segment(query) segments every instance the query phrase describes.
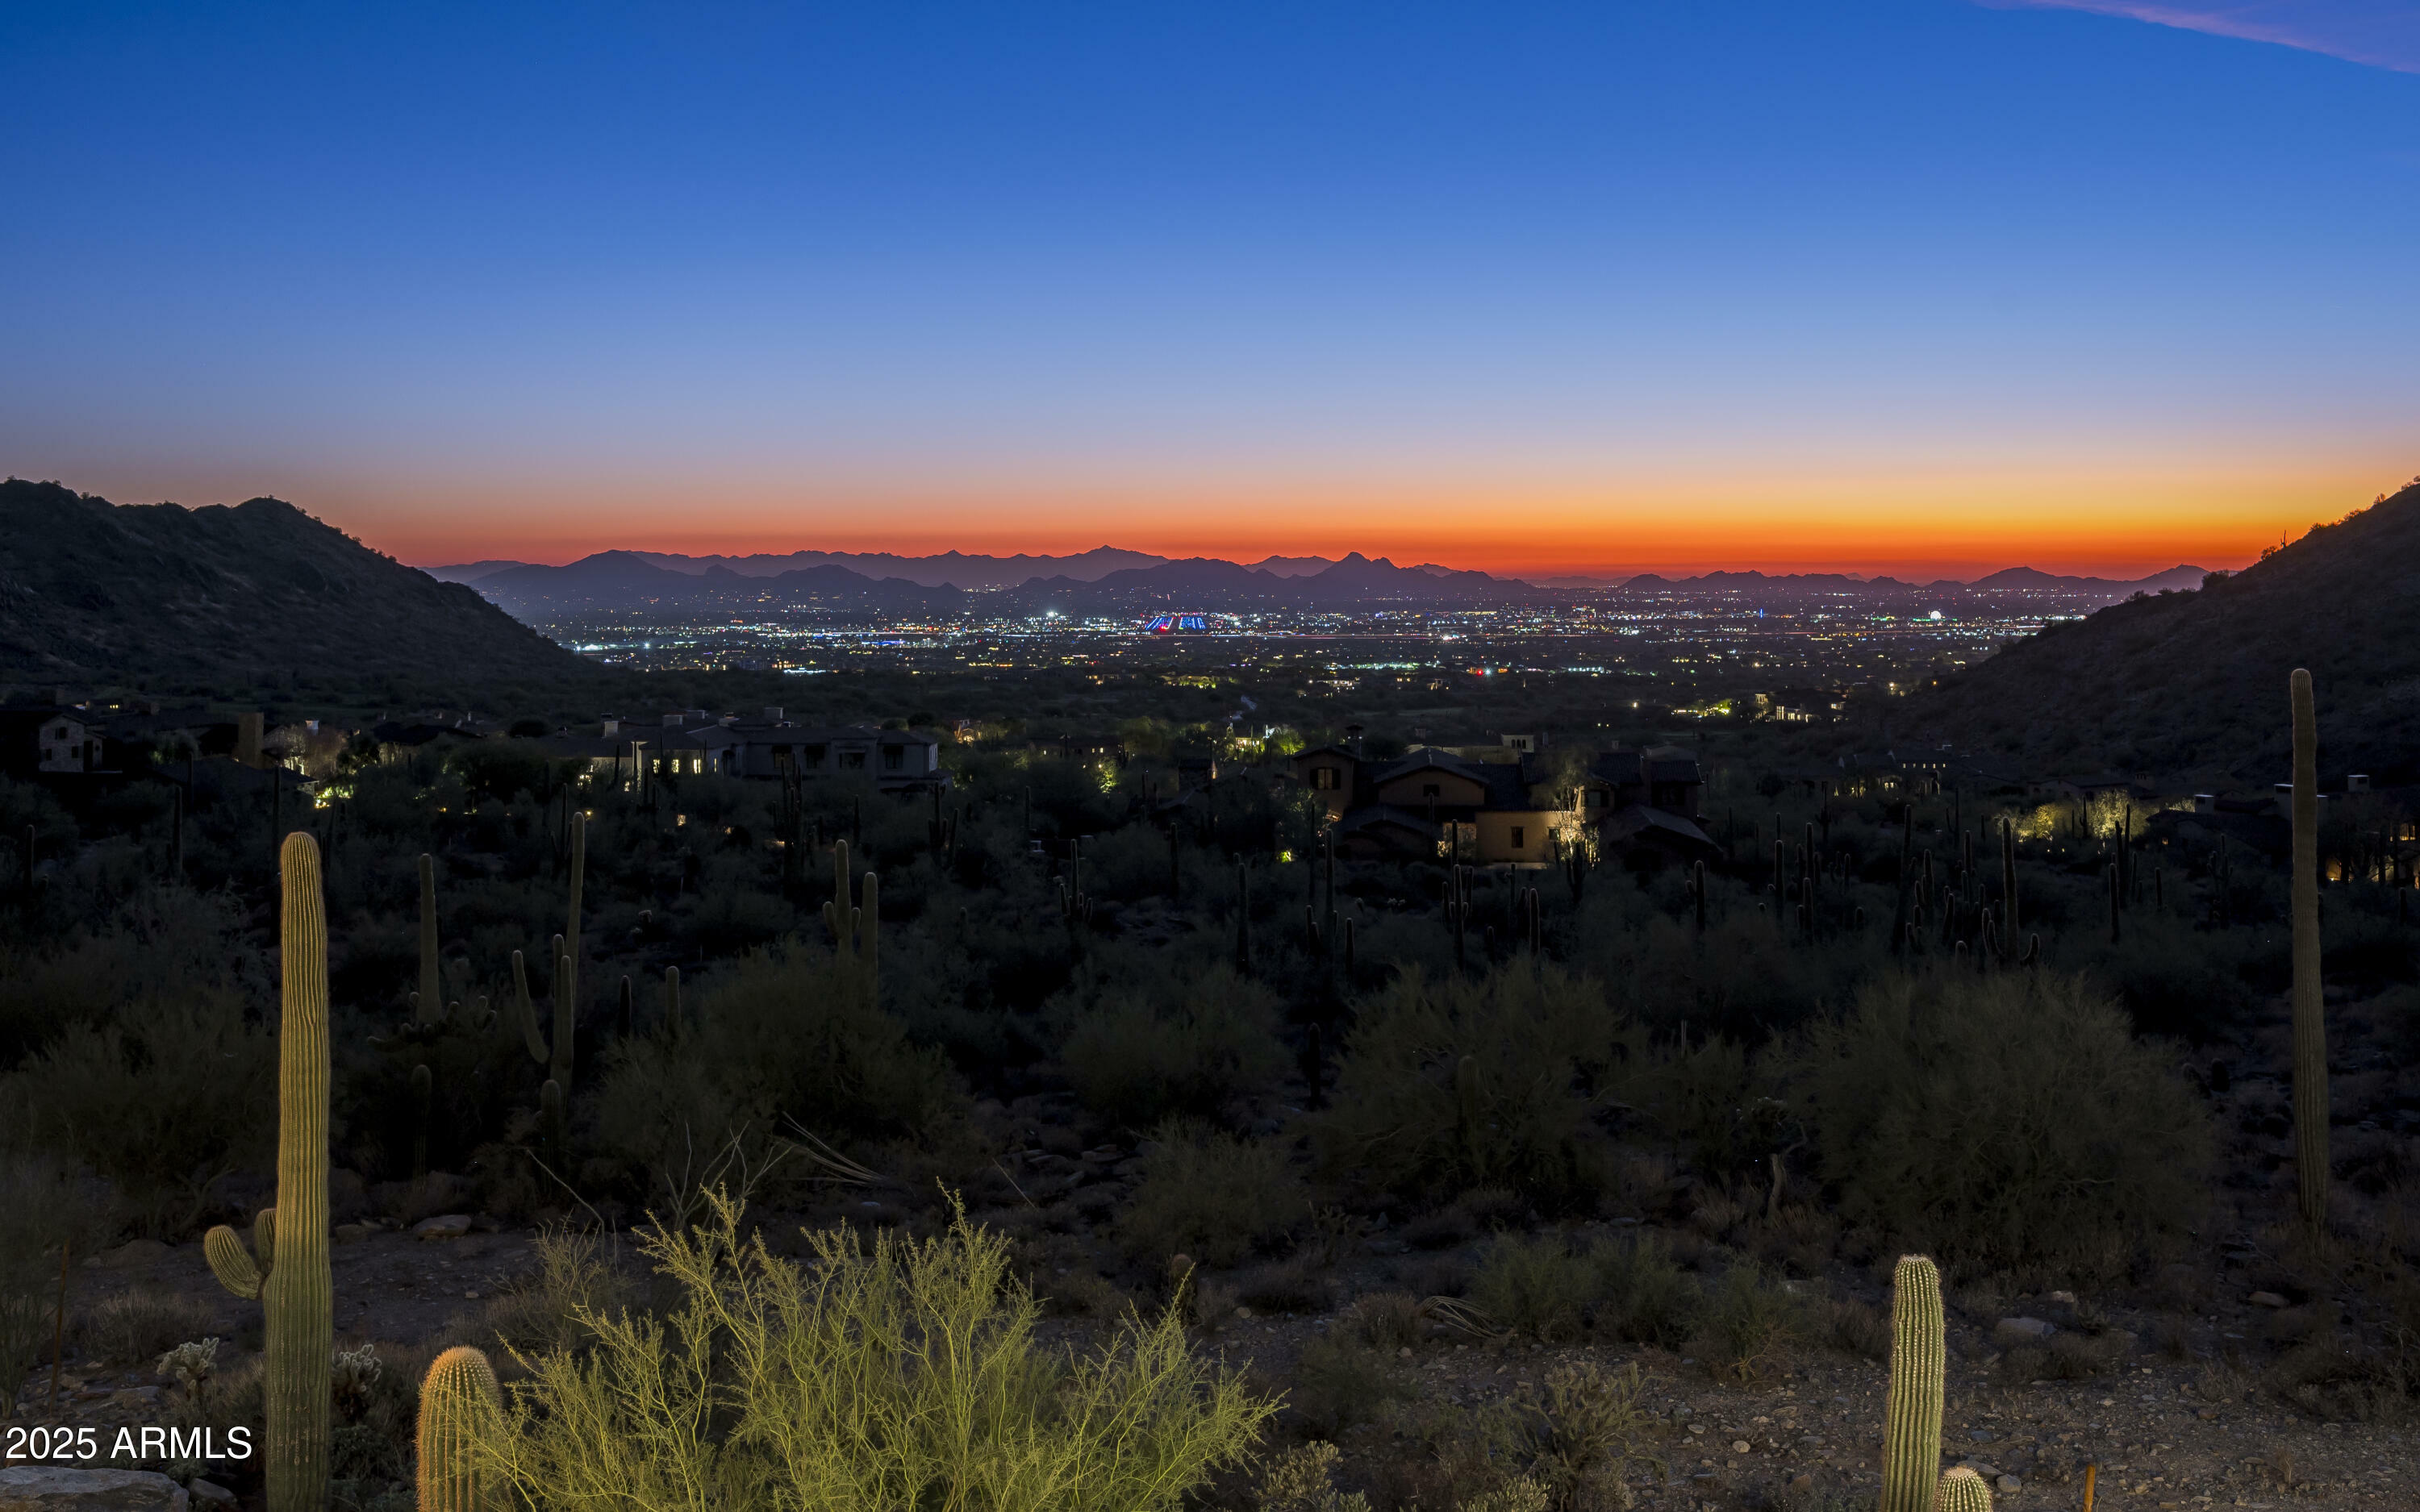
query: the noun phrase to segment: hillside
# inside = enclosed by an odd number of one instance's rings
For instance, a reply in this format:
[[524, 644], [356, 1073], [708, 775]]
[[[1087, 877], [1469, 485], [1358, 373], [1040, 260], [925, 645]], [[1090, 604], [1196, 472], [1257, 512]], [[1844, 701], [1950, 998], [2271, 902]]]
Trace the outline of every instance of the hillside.
[[118, 505], [52, 484], [11, 479], [0, 485], [0, 682], [23, 685], [133, 682], [225, 686], [246, 683], [334, 689], [396, 677], [418, 683], [579, 676], [588, 665], [458, 585], [445, 584], [370, 549], [287, 502], [258, 498], [237, 506]]
[[2323, 782], [2366, 770], [2383, 784], [2420, 775], [2420, 480], [2399, 492], [2200, 590], [2139, 597], [2048, 628], [1914, 699], [1897, 719], [1922, 737], [2019, 755], [2041, 770], [2112, 768], [2205, 777], [2258, 785], [2285, 779], [2288, 760], [2288, 677], [2297, 665], [2311, 669], [2318, 691]]

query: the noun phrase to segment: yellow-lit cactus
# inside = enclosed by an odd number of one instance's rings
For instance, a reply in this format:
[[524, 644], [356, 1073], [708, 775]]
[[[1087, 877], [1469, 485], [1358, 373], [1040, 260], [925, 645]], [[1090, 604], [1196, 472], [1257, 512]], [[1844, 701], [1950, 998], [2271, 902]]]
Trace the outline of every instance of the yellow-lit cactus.
[[1931, 1512], [1993, 1512], [1993, 1499], [1988, 1486], [1980, 1474], [1969, 1467], [1957, 1466], [1942, 1474]]
[[333, 1284], [329, 1251], [328, 1152], [330, 1059], [325, 922], [318, 846], [311, 835], [288, 834], [282, 846], [282, 1013], [279, 1034], [279, 1122], [276, 1206], [258, 1214], [252, 1251], [226, 1227], [214, 1227], [205, 1238], [205, 1255], [223, 1286], [238, 1296], [260, 1298], [264, 1305], [266, 1426], [264, 1455], [269, 1512], [322, 1512], [327, 1504], [330, 1469]]
[[1939, 1478], [1940, 1439], [1944, 1408], [1946, 1354], [1944, 1312], [1937, 1268], [1928, 1257], [1903, 1256], [1895, 1270], [1882, 1494], [1878, 1512], [1932, 1512]]
[[487, 1355], [474, 1348], [457, 1346], [443, 1350], [431, 1365], [421, 1388], [416, 1437], [419, 1512], [478, 1512], [482, 1506], [479, 1445], [501, 1404], [496, 1378]]

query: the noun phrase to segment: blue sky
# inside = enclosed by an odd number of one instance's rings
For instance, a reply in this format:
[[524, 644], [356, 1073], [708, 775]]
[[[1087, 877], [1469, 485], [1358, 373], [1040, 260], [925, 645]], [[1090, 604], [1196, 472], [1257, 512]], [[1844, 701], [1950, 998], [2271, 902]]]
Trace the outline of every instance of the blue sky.
[[1079, 547], [1105, 539], [1171, 550], [1363, 549], [1530, 565], [2108, 563], [2240, 555], [2420, 471], [2414, 193], [2420, 176], [2420, 7], [1901, 4], [1844, 5], [224, 7], [15, 4], [0, 15], [11, 128], [0, 140], [0, 315], [19, 358], [0, 373], [0, 468], [126, 499], [288, 497], [411, 560], [566, 555], [605, 545]]

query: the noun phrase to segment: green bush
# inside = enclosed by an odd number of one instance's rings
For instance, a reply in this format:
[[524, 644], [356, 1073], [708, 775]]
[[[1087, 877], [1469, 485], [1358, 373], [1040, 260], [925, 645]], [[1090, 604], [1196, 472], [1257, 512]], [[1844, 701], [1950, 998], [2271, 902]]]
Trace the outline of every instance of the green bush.
[[1217, 1117], [1233, 1099], [1274, 1086], [1283, 1076], [1288, 1057], [1275, 1034], [1280, 1004], [1267, 990], [1222, 966], [1187, 980], [1159, 983], [1157, 993], [1138, 987], [1115, 994], [1076, 1023], [1060, 1054], [1084, 1105], [1118, 1124], [1144, 1128], [1171, 1116]]
[[1469, 1299], [1497, 1322], [1544, 1343], [1561, 1343], [1578, 1335], [1598, 1295], [1597, 1273], [1588, 1258], [1575, 1253], [1560, 1234], [1531, 1236], [1502, 1235], [1492, 1243], [1469, 1287]]
[[1605, 1149], [1590, 1114], [1633, 1050], [1626, 1021], [1611, 1011], [1594, 985], [1554, 969], [1516, 964], [1477, 980], [1433, 980], [1412, 970], [1362, 1005], [1340, 1070], [1334, 1107], [1314, 1125], [1316, 1147], [1326, 1166], [1399, 1192], [1444, 1194], [1481, 1185], [1507, 1185], [1535, 1202], [1576, 1205], [1604, 1183]]
[[184, 1005], [159, 1005], [121, 1022], [70, 1028], [12, 1077], [0, 1081], [0, 1103], [14, 1101], [26, 1110], [29, 1141], [66, 1161], [84, 1164], [113, 1185], [140, 1227], [154, 1237], [175, 1238], [188, 1232], [208, 1211], [217, 1179], [239, 1169], [260, 1169], [273, 1144], [277, 1108], [275, 1087], [276, 1040], [246, 1021], [240, 1006], [228, 995], [202, 995]]
[[1035, 1339], [1039, 1307], [1013, 1279], [1006, 1243], [960, 1219], [944, 1238], [920, 1242], [881, 1234], [868, 1247], [845, 1229], [809, 1233], [814, 1264], [801, 1268], [740, 1239], [737, 1207], [718, 1198], [712, 1220], [692, 1235], [651, 1231], [643, 1247], [681, 1295], [668, 1315], [580, 1311], [589, 1347], [530, 1358], [497, 1432], [482, 1437], [491, 1474], [536, 1505], [610, 1504], [641, 1512], [721, 1505], [904, 1512], [942, 1505], [1031, 1512], [1142, 1512], [1177, 1506], [1216, 1471], [1243, 1463], [1275, 1404], [1249, 1392], [1239, 1377], [1194, 1355], [1176, 1315], [1130, 1321], [1091, 1354], [1058, 1356]]
[[1288, 1234], [1309, 1212], [1304, 1188], [1289, 1168], [1283, 1149], [1175, 1123], [1158, 1130], [1154, 1149], [1145, 1155], [1142, 1176], [1118, 1222], [1120, 1239], [1131, 1255], [1163, 1257], [1182, 1252], [1202, 1265], [1226, 1268]]
[[2183, 1234], [2202, 1210], [2212, 1152], [2208, 1119], [2164, 1053], [2133, 1040], [2124, 1011], [2080, 979], [2024, 974], [1984, 977], [1941, 974], [1890, 977], [1867, 990], [1844, 1021], [1813, 1034], [1798, 1074], [1824, 1178], [1838, 1189], [1841, 1216], [1951, 1260], [1988, 1267], [2042, 1263], [2089, 1271], [2122, 1266], [2133, 1245]]
[[1653, 1234], [1641, 1234], [1635, 1237], [1601, 1240], [1590, 1247], [1588, 1257], [1594, 1271], [1595, 1308], [1591, 1323], [1599, 1336], [1670, 1347], [1684, 1341], [1693, 1327], [1702, 1301], [1698, 1288]]
[[1769, 1280], [1753, 1262], [1741, 1261], [1726, 1272], [1705, 1301], [1701, 1315], [1703, 1352], [1725, 1371], [1745, 1382], [1761, 1377], [1773, 1365], [1777, 1352], [1805, 1332], [1806, 1309], [1799, 1298]]
[[967, 1103], [957, 1078], [939, 1052], [909, 1043], [904, 1026], [876, 1006], [871, 981], [817, 950], [795, 946], [753, 953], [687, 999], [684, 1024], [616, 1048], [595, 1099], [598, 1141], [655, 1195], [677, 1198], [715, 1154], [736, 1139], [758, 1162], [793, 1122], [837, 1145], [939, 1138], [963, 1119]]

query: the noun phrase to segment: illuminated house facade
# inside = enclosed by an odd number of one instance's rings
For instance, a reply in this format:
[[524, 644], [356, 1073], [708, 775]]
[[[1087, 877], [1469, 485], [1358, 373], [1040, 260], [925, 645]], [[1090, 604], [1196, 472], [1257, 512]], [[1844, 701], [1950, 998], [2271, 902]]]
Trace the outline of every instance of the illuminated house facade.
[[1339, 746], [1304, 750], [1290, 762], [1295, 781], [1326, 805], [1342, 854], [1361, 858], [1429, 856], [1481, 865], [1543, 865], [1559, 858], [1562, 846], [1591, 835], [1601, 851], [1646, 851], [1667, 859], [1714, 858], [1720, 850], [1697, 825], [1704, 787], [1696, 757], [1677, 748], [1606, 751], [1594, 757], [1578, 790], [1551, 795], [1539, 791], [1548, 778], [1535, 752], [1520, 752], [1516, 761], [1485, 761], [1440, 748], [1424, 748], [1385, 762], [1370, 762]]

